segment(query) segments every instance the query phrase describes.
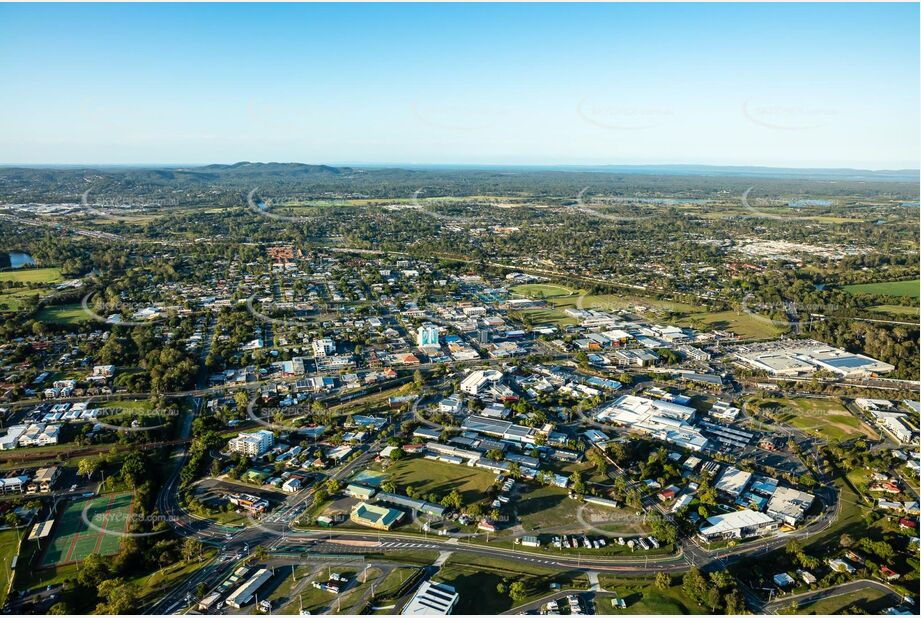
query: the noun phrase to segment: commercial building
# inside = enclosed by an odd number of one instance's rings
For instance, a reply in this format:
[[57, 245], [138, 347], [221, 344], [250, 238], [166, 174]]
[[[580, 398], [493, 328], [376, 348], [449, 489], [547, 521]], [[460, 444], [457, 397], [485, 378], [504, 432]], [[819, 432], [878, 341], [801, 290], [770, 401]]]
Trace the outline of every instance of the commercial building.
[[251, 601], [258, 590], [261, 587], [272, 577], [272, 573], [269, 569], [261, 568], [253, 576], [231, 594], [227, 599], [226, 604], [234, 608], [239, 609], [247, 604]]
[[403, 512], [393, 509], [361, 502], [352, 508], [350, 515], [350, 520], [356, 524], [381, 530], [389, 530], [401, 520], [403, 516]]
[[729, 465], [724, 471], [717, 480], [714, 486], [717, 491], [724, 493], [735, 498], [739, 496], [745, 489], [752, 477], [752, 473], [741, 470]]
[[228, 446], [230, 451], [243, 454], [249, 457], [259, 457], [274, 445], [274, 436], [272, 432], [267, 430], [260, 430], [252, 433], [240, 433], [237, 437], [230, 440]]
[[705, 526], [701, 528], [699, 533], [702, 539], [709, 541], [724, 539], [742, 539], [754, 536], [760, 536], [778, 528], [778, 522], [769, 515], [748, 509], [728, 513], [707, 518]]
[[809, 375], [820, 369], [825, 370], [845, 378], [865, 378], [894, 371], [893, 365], [862, 355], [850, 353], [815, 340], [796, 340], [777, 343], [761, 344], [741, 347], [736, 350], [735, 355], [742, 362], [754, 368], [776, 376], [793, 377]]
[[695, 418], [696, 412], [694, 408], [670, 402], [631, 395], [622, 395], [596, 413], [596, 420], [626, 426], [630, 428], [693, 451], [701, 451], [707, 447], [708, 439], [692, 424]]
[[767, 505], [767, 514], [791, 526], [798, 525], [803, 519], [816, 498], [811, 494], [787, 487], [777, 487]]
[[472, 372], [461, 381], [460, 388], [461, 392], [475, 396], [479, 396], [484, 393], [489, 387], [499, 383], [502, 379], [503, 375], [500, 371], [494, 370], [478, 370]]
[[410, 600], [404, 607], [401, 613], [403, 615], [447, 615], [451, 614], [459, 599], [459, 595], [453, 587], [444, 583], [434, 583], [430, 581], [424, 581]]
[[464, 419], [461, 425], [462, 431], [470, 431], [517, 443], [534, 444], [538, 432], [535, 428], [517, 425], [509, 421], [474, 415], [470, 415]]

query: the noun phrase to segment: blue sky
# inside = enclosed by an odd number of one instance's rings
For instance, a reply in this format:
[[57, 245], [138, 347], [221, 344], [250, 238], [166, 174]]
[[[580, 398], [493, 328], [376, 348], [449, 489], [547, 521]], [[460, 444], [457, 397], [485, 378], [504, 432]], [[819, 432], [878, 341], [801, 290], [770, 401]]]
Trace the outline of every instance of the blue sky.
[[206, 163], [244, 160], [330, 163], [587, 164], [679, 163], [813, 167], [918, 168], [919, 151], [919, 8], [917, 4], [860, 4], [416, 5], [174, 5], [4, 5], [0, 5], [0, 163]]

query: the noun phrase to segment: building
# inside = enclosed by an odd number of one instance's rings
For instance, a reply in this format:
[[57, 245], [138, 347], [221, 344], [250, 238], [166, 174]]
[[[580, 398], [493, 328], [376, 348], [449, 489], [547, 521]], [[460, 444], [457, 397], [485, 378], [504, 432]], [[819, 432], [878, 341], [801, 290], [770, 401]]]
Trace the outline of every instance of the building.
[[44, 423], [36, 423], [30, 425], [24, 433], [20, 436], [18, 444], [23, 447], [32, 446], [45, 446], [57, 444], [59, 439], [60, 429], [60, 425], [47, 425]]
[[478, 396], [485, 392], [487, 388], [500, 382], [503, 376], [502, 373], [496, 370], [478, 370], [472, 372], [464, 378], [460, 385], [461, 392], [475, 396]]
[[29, 484], [28, 489], [29, 493], [49, 493], [52, 489], [55, 483], [61, 474], [61, 469], [57, 466], [52, 466], [47, 468], [42, 468], [36, 471], [35, 476]]
[[269, 569], [261, 568], [253, 576], [231, 594], [226, 601], [227, 605], [232, 607], [238, 609], [246, 605], [251, 601], [258, 590], [261, 587], [272, 577], [272, 573]]
[[706, 525], [701, 528], [699, 533], [701, 538], [707, 542], [724, 539], [742, 539], [765, 534], [778, 528], [778, 522], [769, 515], [748, 509], [744, 509], [725, 514], [709, 517], [706, 521]]
[[372, 499], [376, 492], [376, 488], [368, 487], [362, 485], [351, 483], [346, 486], [345, 491], [346, 495], [365, 501]]
[[744, 491], [752, 477], [752, 473], [740, 470], [732, 466], [730, 466], [725, 469], [716, 482], [714, 486], [716, 490], [736, 498]]
[[815, 498], [813, 495], [794, 489], [786, 487], [777, 487], [767, 505], [766, 513], [771, 516], [791, 526], [798, 525], [804, 518]]
[[4, 436], [0, 437], [0, 450], [10, 450], [16, 448], [22, 435], [27, 431], [28, 427], [29, 426], [22, 424], [10, 426]]
[[422, 583], [413, 596], [401, 611], [401, 615], [450, 615], [458, 602], [459, 595], [452, 586], [444, 583], [434, 583], [429, 580]]
[[600, 410], [595, 417], [599, 422], [609, 422], [625, 426], [692, 451], [701, 451], [707, 447], [708, 440], [693, 423], [697, 412], [691, 407], [671, 402], [632, 395], [622, 395]]
[[421, 348], [430, 347], [439, 347], [439, 331], [436, 325], [427, 323], [420, 326], [417, 331], [417, 346]]
[[530, 444], [535, 443], [538, 432], [535, 428], [517, 425], [509, 421], [474, 415], [470, 415], [464, 419], [461, 425], [461, 431], [470, 431], [494, 437], [511, 442]]
[[260, 430], [252, 433], [240, 433], [237, 437], [230, 440], [228, 444], [230, 452], [240, 453], [250, 457], [259, 457], [274, 445], [274, 437], [273, 433], [267, 430]]
[[336, 349], [334, 341], [329, 338], [323, 338], [312, 341], [312, 347], [315, 358], [324, 358], [335, 353]]
[[818, 341], [810, 340], [793, 340], [784, 342], [742, 347], [736, 351], [736, 358], [754, 368], [775, 376], [792, 377], [809, 375], [820, 369], [825, 370], [845, 378], [864, 378], [893, 371], [895, 366], [861, 355], [853, 354]]
[[361, 502], [352, 508], [350, 515], [350, 520], [359, 525], [381, 530], [389, 530], [397, 524], [403, 518], [403, 512], [381, 506], [368, 504], [367, 502]]
[[14, 476], [0, 479], [0, 493], [4, 494], [13, 493], [23, 493], [30, 479], [26, 476]]

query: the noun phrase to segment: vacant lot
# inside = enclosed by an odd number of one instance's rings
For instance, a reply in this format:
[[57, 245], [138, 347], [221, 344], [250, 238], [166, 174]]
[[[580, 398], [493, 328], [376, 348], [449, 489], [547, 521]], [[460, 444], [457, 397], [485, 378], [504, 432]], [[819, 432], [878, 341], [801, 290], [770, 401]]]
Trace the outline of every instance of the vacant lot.
[[774, 337], [781, 333], [782, 329], [765, 318], [761, 319], [741, 311], [724, 311], [709, 313], [692, 313], [681, 319], [680, 324], [704, 330], [723, 330], [730, 331], [745, 339], [764, 339]]
[[616, 593], [619, 597], [624, 598], [627, 606], [625, 610], [613, 609], [610, 599], [600, 599], [596, 601], [596, 613], [601, 614], [614, 614], [681, 615], [706, 613], [697, 604], [685, 595], [680, 586], [680, 579], [674, 578], [671, 587], [664, 591], [657, 588], [654, 583], [654, 578], [628, 578], [603, 574], [599, 575], [599, 582], [604, 589]]
[[774, 415], [778, 421], [830, 441], [841, 441], [861, 436], [878, 437], [876, 432], [852, 414], [838, 400], [805, 398], [783, 399], [770, 398], [758, 401], [755, 405], [762, 408], [772, 408], [776, 411]]
[[388, 470], [390, 481], [394, 483], [400, 492], [405, 493], [406, 486], [412, 486], [415, 496], [425, 497], [430, 491], [441, 497], [455, 489], [459, 491], [465, 505], [483, 500], [485, 490], [495, 482], [496, 474], [485, 470], [425, 459], [406, 459], [395, 463]]
[[51, 283], [58, 282], [63, 280], [60, 269], [55, 267], [41, 268], [20, 270], [16, 270], [0, 272], [0, 281], [10, 281], [30, 283]]
[[917, 298], [921, 297], [921, 280], [917, 279], [909, 280], [850, 285], [844, 286], [844, 290], [853, 294], [869, 294], [912, 297]]

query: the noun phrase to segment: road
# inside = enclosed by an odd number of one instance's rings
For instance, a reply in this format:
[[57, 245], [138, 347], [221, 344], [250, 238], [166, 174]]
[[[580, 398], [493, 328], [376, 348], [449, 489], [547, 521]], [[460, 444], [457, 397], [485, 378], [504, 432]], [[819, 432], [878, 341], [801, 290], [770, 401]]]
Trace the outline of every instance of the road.
[[902, 601], [902, 597], [896, 590], [881, 582], [873, 580], [862, 579], [849, 582], [816, 591], [809, 591], [794, 595], [784, 596], [767, 603], [763, 603], [757, 609], [759, 613], [775, 614], [789, 605], [794, 601], [801, 607], [826, 599], [871, 589], [883, 592], [891, 599], [893, 605], [897, 605]]

